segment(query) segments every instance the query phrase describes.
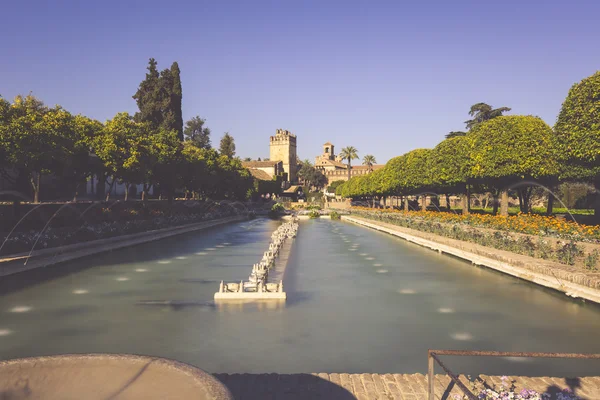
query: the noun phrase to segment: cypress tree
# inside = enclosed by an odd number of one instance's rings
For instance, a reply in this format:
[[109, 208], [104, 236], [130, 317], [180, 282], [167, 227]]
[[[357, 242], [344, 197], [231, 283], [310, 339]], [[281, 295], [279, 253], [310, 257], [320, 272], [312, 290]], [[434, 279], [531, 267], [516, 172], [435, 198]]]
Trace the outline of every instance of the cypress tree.
[[136, 101], [139, 110], [134, 117], [136, 121], [140, 122], [144, 121], [150, 123], [153, 128], [157, 127], [163, 122], [162, 107], [160, 99], [160, 76], [157, 68], [157, 63], [154, 58], [150, 58], [148, 68], [147, 66], [148, 72], [145, 79], [141, 82], [137, 91], [133, 97]]
[[183, 141], [183, 128], [182, 105], [182, 86], [180, 76], [180, 70], [177, 62], [173, 62], [171, 69], [172, 88], [171, 97], [171, 108], [173, 112], [174, 116], [174, 129], [177, 131], [179, 139]]
[[182, 95], [182, 88], [180, 76], [180, 70], [177, 62], [173, 63], [170, 69], [165, 69], [159, 73], [157, 69], [157, 61], [152, 57], [149, 61], [148, 72], [145, 79], [141, 82], [137, 91], [133, 98], [136, 100], [139, 110], [135, 115], [135, 120], [139, 122], [148, 122], [153, 129], [157, 129], [162, 128], [166, 130], [172, 130], [176, 131], [179, 139], [183, 141]]

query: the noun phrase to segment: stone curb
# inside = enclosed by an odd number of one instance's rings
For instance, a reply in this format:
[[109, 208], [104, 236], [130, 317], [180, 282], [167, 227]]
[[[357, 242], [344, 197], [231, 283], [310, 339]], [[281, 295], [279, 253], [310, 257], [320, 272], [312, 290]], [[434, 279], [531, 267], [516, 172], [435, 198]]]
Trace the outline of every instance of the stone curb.
[[[476, 265], [485, 267], [526, 280], [530, 282], [562, 292], [573, 298], [581, 298], [595, 302], [600, 304], [600, 290], [589, 287], [568, 281], [558, 279], [555, 275], [548, 275], [485, 256], [427, 239], [399, 230], [353, 217], [342, 216], [342, 219], [366, 227], [387, 233], [404, 239], [410, 242], [442, 253], [446, 253], [471, 262]], [[529, 258], [532, 264], [539, 264], [539, 260], [525, 256], [520, 256]], [[470, 244], [473, 250], [483, 246], [474, 244]], [[436, 235], [428, 234], [432, 239], [436, 239]], [[402, 230], [411, 231], [408, 227]]]

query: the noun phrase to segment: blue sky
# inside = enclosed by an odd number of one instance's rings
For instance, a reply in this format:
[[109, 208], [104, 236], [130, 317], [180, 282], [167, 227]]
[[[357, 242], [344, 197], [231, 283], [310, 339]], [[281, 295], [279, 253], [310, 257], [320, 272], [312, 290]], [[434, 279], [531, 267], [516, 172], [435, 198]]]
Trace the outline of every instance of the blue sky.
[[553, 126], [562, 102], [572, 84], [600, 69], [600, 1], [511, 0], [502, 2], [458, 1], [238, 1], [59, 1], [3, 1], [0, 16], [0, 95], [9, 99], [31, 92], [50, 105], [59, 104], [74, 113], [80, 113], [104, 121], [120, 111], [136, 112], [136, 105], [132, 97], [144, 76], [148, 58], [155, 57], [161, 70], [177, 60], [182, 72], [184, 121], [199, 114], [211, 129], [213, 145], [226, 130], [235, 137], [238, 156], [268, 157], [268, 138], [278, 127], [297, 133], [299, 157], [312, 159], [321, 152], [321, 144], [329, 140], [338, 148], [353, 144], [361, 155], [374, 154], [380, 163], [415, 148], [435, 146], [449, 130], [463, 130], [469, 107], [476, 102], [512, 107], [512, 114], [535, 114]]

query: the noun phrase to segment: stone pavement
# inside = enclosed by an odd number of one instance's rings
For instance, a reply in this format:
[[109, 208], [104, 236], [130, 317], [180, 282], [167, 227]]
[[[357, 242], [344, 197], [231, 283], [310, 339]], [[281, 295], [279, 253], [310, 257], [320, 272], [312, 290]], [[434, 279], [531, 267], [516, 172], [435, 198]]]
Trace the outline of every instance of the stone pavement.
[[[317, 373], [313, 374], [214, 374], [214, 376], [226, 385], [237, 400], [262, 400], [285, 399], [303, 400], [316, 399], [362, 400], [367, 399], [406, 400], [427, 400], [427, 376], [420, 374], [374, 374]], [[570, 378], [528, 377], [509, 376], [510, 381], [514, 383], [518, 391], [524, 388], [545, 392], [554, 393], [565, 388], [571, 388], [581, 398], [587, 400], [600, 399], [600, 377]], [[453, 399], [452, 395], [462, 393], [458, 387], [453, 384], [447, 375], [435, 375], [435, 399]], [[501, 381], [500, 377], [482, 375], [478, 377], [487, 385], [500, 385]], [[461, 380], [467, 382], [466, 378], [461, 376]]]

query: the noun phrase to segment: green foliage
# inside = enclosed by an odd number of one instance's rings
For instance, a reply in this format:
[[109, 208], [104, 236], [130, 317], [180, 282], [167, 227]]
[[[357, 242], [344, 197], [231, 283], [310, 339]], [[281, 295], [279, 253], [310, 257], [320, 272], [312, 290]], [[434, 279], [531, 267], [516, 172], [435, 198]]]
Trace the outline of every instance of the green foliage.
[[365, 155], [363, 158], [363, 165], [367, 166], [369, 170], [370, 171], [371, 171], [373, 166], [376, 162], [376, 160], [375, 156], [371, 155]]
[[309, 189], [313, 186], [318, 190], [323, 187], [327, 183], [327, 179], [321, 171], [315, 168], [309, 160], [304, 160], [301, 167], [298, 171], [297, 175], [304, 183]]
[[180, 71], [177, 62], [173, 63], [170, 69], [166, 69], [159, 73], [156, 67], [157, 63], [152, 57], [149, 61], [148, 72], [145, 79], [141, 82], [136, 94], [132, 97], [136, 100], [139, 110], [135, 115], [136, 122], [145, 122], [149, 124], [152, 129], [162, 129], [166, 131], [175, 131], [179, 140], [183, 140], [183, 125], [181, 105], [182, 105], [182, 87], [180, 77]]
[[554, 128], [558, 140], [559, 152], [565, 156], [566, 166], [562, 171], [562, 177], [570, 179], [589, 179], [597, 177], [600, 173], [600, 70], [591, 76], [572, 86], [562, 106]]
[[466, 138], [468, 140], [470, 169], [469, 174], [471, 178], [500, 183], [514, 182], [523, 179], [534, 179], [541, 180], [554, 178], [559, 172], [558, 156], [555, 138], [550, 127], [537, 117], [529, 116], [504, 116], [498, 117], [478, 125]]
[[271, 211], [274, 212], [283, 212], [285, 211], [285, 207], [280, 203], [276, 203], [271, 207]]
[[342, 147], [340, 154], [339, 154], [342, 159], [343, 160], [347, 160], [348, 164], [348, 179], [350, 179], [351, 175], [351, 162], [353, 159], [357, 159], [359, 158], [358, 154], [358, 150], [354, 147], [352, 146], [348, 146], [343, 148]]
[[587, 269], [592, 270], [596, 270], [596, 268], [598, 261], [599, 257], [599, 253], [597, 250], [593, 250], [592, 252], [587, 255], [584, 261], [584, 264]]
[[574, 265], [577, 257], [581, 256], [582, 252], [575, 242], [571, 241], [571, 242], [566, 243], [560, 247], [557, 251], [557, 257], [560, 262], [564, 264], [570, 265]]
[[41, 176], [46, 174], [79, 176], [80, 172], [87, 167], [87, 153], [81, 151], [85, 148], [85, 140], [83, 136], [86, 131], [82, 124], [77, 124], [76, 118], [59, 106], [48, 108], [38, 99], [30, 95], [25, 97], [17, 96], [12, 105], [3, 99], [0, 103], [0, 150], [2, 157], [0, 168], [20, 171], [30, 183], [34, 193], [34, 202], [39, 202]]
[[234, 138], [227, 132], [226, 131], [224, 135], [221, 139], [220, 142], [219, 153], [224, 156], [231, 158], [234, 157], [236, 149]]
[[321, 217], [319, 211], [315, 210], [311, 210], [308, 214], [308, 216], [312, 219]]
[[431, 176], [431, 182], [442, 190], [446, 190], [450, 189], [451, 192], [456, 192], [464, 187], [467, 178], [468, 160], [468, 155], [467, 142], [464, 136], [457, 136], [445, 140], [438, 144], [429, 155], [427, 168]]
[[341, 185], [346, 181], [340, 180], [337, 181], [335, 181], [331, 182], [327, 188], [327, 192], [331, 193], [335, 193], [337, 192], [337, 188]]
[[497, 109], [494, 109], [489, 105], [485, 103], [478, 103], [470, 107], [469, 115], [473, 117], [471, 120], [465, 121], [466, 127], [469, 131], [473, 130], [476, 127], [483, 122], [488, 121], [494, 118], [502, 116], [504, 112], [507, 112], [511, 110], [511, 108], [505, 107], [501, 107]]
[[200, 116], [196, 116], [186, 122], [184, 132], [185, 137], [185, 141], [189, 141], [195, 146], [199, 148], [210, 149], [211, 147], [210, 135], [211, 131], [208, 127], [204, 127], [206, 120], [199, 117]]
[[339, 220], [341, 219], [341, 215], [337, 212], [335, 211], [331, 211], [329, 214], [330, 218], [333, 220]]

